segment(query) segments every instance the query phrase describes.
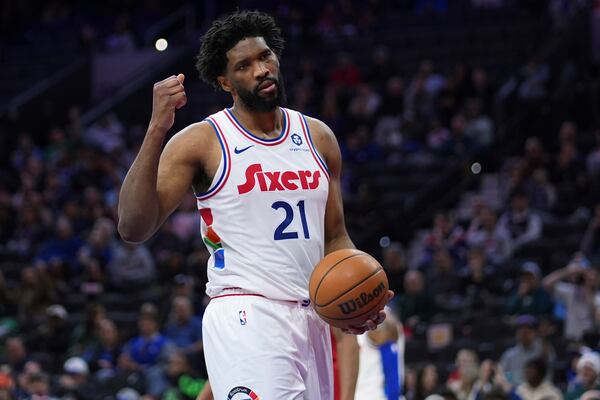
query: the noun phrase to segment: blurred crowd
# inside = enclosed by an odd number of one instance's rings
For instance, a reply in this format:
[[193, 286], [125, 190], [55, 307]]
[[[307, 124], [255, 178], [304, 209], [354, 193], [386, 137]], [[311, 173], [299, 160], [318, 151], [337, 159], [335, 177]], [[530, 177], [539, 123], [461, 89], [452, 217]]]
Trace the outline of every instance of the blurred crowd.
[[[208, 253], [202, 244], [195, 199], [191, 194], [148, 243], [137, 245], [122, 242], [116, 232], [116, 208], [120, 184], [140, 145], [146, 129], [110, 112], [90, 126], [82, 126], [80, 106], [74, 105], [41, 137], [16, 127], [7, 159], [0, 160], [0, 380], [0, 399], [44, 398], [193, 399], [205, 384], [201, 330]], [[506, 157], [492, 178], [494, 191], [482, 187], [465, 214], [457, 209], [436, 213], [430, 227], [407, 243], [384, 243], [380, 257], [396, 296], [392, 305], [403, 325], [407, 340], [405, 397], [410, 400], [437, 399], [580, 398], [586, 392], [600, 388], [600, 301], [598, 272], [600, 257], [600, 133], [565, 117], [553, 132], [527, 135], [521, 151]], [[330, 68], [317, 67], [317, 61], [306, 56], [286, 76], [291, 108], [322, 118], [337, 134], [345, 165], [343, 188], [346, 197], [362, 196], [365, 187], [353, 172], [372, 162], [424, 162], [428, 160], [467, 159], [492, 152], [505, 138], [497, 133], [512, 102], [529, 106], [558, 94], [549, 63], [536, 55], [525, 60], [512, 79], [491, 75], [487, 68], [465, 62], [444, 66], [425, 59], [411, 72], [397, 63], [393, 49], [380, 44], [358, 63], [353, 52], [339, 52]], [[323, 4], [309, 33], [329, 43], [368, 30], [381, 10], [376, 0], [363, 12], [349, 1]], [[304, 16], [293, 7], [280, 9], [287, 36], [307, 35]], [[449, 1], [399, 2], [416, 13], [446, 13]], [[549, 257], [555, 243], [565, 241], [564, 231], [577, 235], [577, 247], [564, 257]], [[375, 206], [360, 215], [347, 215], [349, 227], [369, 225]], [[501, 7], [503, 2], [478, 2], [477, 7]], [[549, 230], [558, 231], [557, 240], [545, 244]], [[559, 84], [567, 86], [579, 78], [575, 72]], [[592, 393], [587, 399], [600, 398], [600, 392]]]

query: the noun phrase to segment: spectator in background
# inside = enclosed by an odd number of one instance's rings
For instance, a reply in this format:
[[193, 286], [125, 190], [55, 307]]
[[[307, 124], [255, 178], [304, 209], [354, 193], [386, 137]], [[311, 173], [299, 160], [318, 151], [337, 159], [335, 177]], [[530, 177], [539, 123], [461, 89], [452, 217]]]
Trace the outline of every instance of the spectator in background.
[[58, 263], [63, 263], [67, 265], [70, 270], [76, 270], [77, 253], [82, 245], [82, 240], [74, 234], [70, 220], [64, 216], [59, 216], [56, 220], [56, 227], [55, 236], [53, 236], [42, 244], [36, 258], [36, 263], [42, 262], [44, 265], [48, 265]]
[[545, 344], [538, 335], [538, 320], [534, 317], [530, 315], [522, 315], [516, 319], [516, 333], [517, 343], [515, 346], [508, 349], [502, 354], [499, 364], [506, 377], [507, 381], [512, 385], [519, 385], [523, 382], [524, 376], [524, 369], [527, 362], [532, 359], [541, 357], [547, 361], [549, 365], [553, 365], [555, 358], [555, 354], [553, 349]]
[[85, 348], [98, 342], [98, 330], [100, 322], [106, 319], [107, 315], [105, 307], [98, 303], [90, 303], [86, 308], [86, 312], [83, 321], [74, 327], [71, 337], [71, 341], [72, 345], [71, 350], [71, 354], [80, 354]]
[[377, 145], [371, 140], [371, 134], [368, 125], [358, 125], [354, 131], [349, 134], [345, 142], [342, 143], [340, 148], [342, 156], [345, 162], [355, 165], [360, 165], [381, 158], [381, 151]]
[[337, 57], [336, 64], [331, 73], [329, 81], [333, 84], [343, 88], [355, 88], [361, 81], [361, 76], [360, 71], [353, 61], [350, 55], [346, 53], [340, 53]]
[[563, 393], [550, 381], [546, 379], [547, 375], [548, 364], [544, 358], [537, 357], [530, 360], [525, 363], [524, 382], [516, 386], [511, 384], [507, 379], [501, 368], [497, 369], [494, 381], [497, 386], [503, 391], [505, 395], [512, 399], [531, 400], [563, 400]]
[[359, 85], [354, 96], [349, 103], [348, 112], [348, 117], [353, 121], [353, 125], [362, 123], [365, 124], [372, 124], [374, 118], [381, 104], [381, 96], [375, 91], [373, 89], [371, 85], [364, 83]]
[[62, 399], [75, 399], [80, 400], [93, 399], [96, 394], [96, 389], [89, 375], [89, 367], [85, 360], [79, 357], [71, 357], [65, 361], [63, 368], [63, 373], [58, 380], [58, 386], [55, 393]]
[[162, 394], [161, 399], [166, 400], [195, 400], [206, 384], [207, 380], [202, 378], [191, 366], [184, 354], [176, 351], [169, 355], [162, 379], [165, 380], [164, 385], [166, 389]]
[[10, 367], [14, 378], [15, 378], [25, 370], [25, 366], [29, 359], [25, 345], [22, 338], [18, 336], [8, 337], [5, 341], [5, 360]]
[[581, 339], [584, 333], [593, 329], [596, 325], [596, 307], [600, 304], [600, 300], [598, 294], [598, 274], [596, 270], [590, 267], [589, 262], [582, 253], [576, 253], [570, 263], [564, 268], [554, 271], [544, 278], [543, 283], [544, 287], [551, 292], [555, 300], [562, 303], [566, 308], [566, 319], [564, 325], [564, 336], [568, 339], [573, 340], [577, 340]]
[[479, 366], [479, 359], [477, 354], [474, 350], [468, 349], [462, 349], [457, 352], [454, 364], [454, 369], [450, 373], [446, 382], [446, 386], [455, 393], [460, 390], [462, 379], [463, 371], [475, 368], [476, 370]]
[[27, 398], [32, 400], [36, 399], [53, 400], [58, 400], [58, 397], [51, 396], [50, 387], [50, 380], [47, 374], [40, 372], [31, 374], [28, 378], [27, 385]]
[[17, 290], [18, 306], [18, 319], [20, 324], [27, 325], [44, 316], [47, 308], [50, 304], [56, 302], [57, 298], [54, 286], [48, 276], [45, 268], [35, 268], [27, 266], [21, 272], [21, 281]]
[[63, 357], [67, 352], [69, 348], [71, 333], [68, 321], [68, 314], [65, 308], [59, 304], [55, 304], [48, 307], [46, 313], [46, 321], [36, 329], [30, 342], [33, 348], [37, 351], [47, 353], [54, 357], [55, 361]]
[[586, 391], [595, 390], [600, 390], [600, 355], [595, 352], [590, 352], [583, 354], [577, 363], [577, 375], [574, 384], [566, 391], [565, 400], [578, 400]]
[[534, 209], [547, 212], [552, 210], [555, 206], [557, 201], [557, 194], [554, 185], [549, 181], [547, 171], [541, 168], [534, 171], [530, 179], [526, 183], [526, 189], [530, 202], [531, 207]]
[[98, 337], [98, 341], [94, 343], [90, 343], [83, 351], [83, 358], [88, 364], [91, 370], [100, 381], [114, 375], [114, 369], [116, 368], [118, 359], [121, 352], [122, 348], [117, 327], [114, 322], [108, 319], [102, 319], [97, 325]]
[[597, 203], [594, 209], [594, 215], [588, 225], [581, 243], [581, 251], [583, 255], [589, 259], [592, 265], [600, 265], [600, 203]]
[[392, 242], [389, 246], [383, 249], [382, 265], [387, 275], [390, 289], [397, 294], [403, 293], [404, 278], [407, 272], [407, 264], [404, 250], [402, 246], [399, 242]]
[[167, 338], [160, 333], [158, 317], [154, 312], [145, 312], [140, 314], [138, 325], [139, 335], [129, 340], [122, 351], [137, 367], [142, 369], [157, 365], [160, 360], [170, 351], [170, 344]]
[[419, 369], [416, 375], [416, 383], [414, 396], [413, 400], [423, 400], [429, 396], [436, 393], [440, 388], [439, 373], [435, 364], [430, 363], [425, 365]]
[[494, 125], [491, 118], [483, 113], [483, 105], [481, 100], [476, 98], [471, 98], [466, 100], [465, 109], [465, 119], [466, 121], [464, 131], [466, 136], [468, 137], [476, 143], [477, 148], [486, 148], [490, 146], [494, 138]]
[[142, 244], [135, 244], [120, 242], [115, 248], [113, 258], [107, 267], [112, 285], [116, 288], [122, 290], [138, 290], [148, 286], [155, 281], [156, 273], [155, 264], [150, 252], [146, 246]]
[[456, 224], [453, 217], [450, 213], [438, 212], [434, 218], [433, 226], [430, 232], [425, 236], [423, 244], [423, 254], [421, 259], [419, 265], [425, 265], [431, 262], [433, 256], [437, 249], [441, 247], [448, 249], [450, 253], [455, 260], [460, 260], [464, 258], [466, 250], [464, 232], [463, 228]]
[[466, 310], [471, 310], [482, 309], [489, 305], [492, 300], [492, 296], [500, 291], [496, 283], [496, 278], [493, 268], [489, 266], [486, 262], [484, 253], [482, 249], [474, 247], [469, 252], [467, 264], [459, 275], [461, 279], [459, 292], [463, 298], [463, 303]]
[[395, 303], [399, 318], [405, 327], [413, 329], [420, 323], [428, 321], [434, 312], [434, 304], [431, 297], [424, 289], [424, 281], [422, 273], [416, 270], [409, 270], [406, 274], [404, 280], [404, 293], [397, 296]]
[[504, 228], [497, 225], [497, 215], [488, 205], [483, 205], [477, 212], [476, 216], [472, 219], [466, 233], [466, 243], [471, 248], [478, 247], [484, 250], [486, 260], [495, 265], [501, 265], [510, 257], [512, 250], [512, 245], [509, 232]]
[[457, 293], [459, 289], [459, 279], [454, 260], [447, 249], [443, 247], [439, 247], [435, 252], [431, 263], [425, 266], [425, 272], [426, 280], [428, 283], [428, 289], [432, 295], [451, 295]]
[[173, 299], [172, 303], [170, 316], [165, 328], [165, 337], [169, 340], [181, 351], [185, 354], [196, 368], [199, 368], [202, 361], [202, 351], [203, 347], [202, 340], [202, 322], [200, 318], [194, 316], [194, 312], [191, 301], [188, 297], [180, 296]]
[[520, 167], [521, 176], [524, 178], [529, 178], [536, 170], [547, 168], [549, 161], [542, 144], [539, 138], [535, 137], [530, 137], [525, 141], [524, 152]]
[[518, 89], [518, 96], [522, 101], [531, 102], [541, 100], [547, 96], [547, 83], [550, 76], [550, 69], [547, 63], [545, 63], [540, 55], [533, 53], [530, 57], [526, 64], [520, 69], [520, 83]]
[[508, 232], [515, 251], [523, 246], [540, 238], [542, 231], [542, 221], [540, 216], [529, 207], [529, 200], [526, 193], [521, 189], [516, 189], [511, 196], [511, 204], [510, 209], [503, 214], [498, 222], [498, 227]]
[[479, 143], [471, 137], [466, 135], [465, 129], [466, 125], [466, 120], [464, 114], [458, 113], [452, 117], [450, 124], [450, 135], [447, 140], [440, 146], [439, 150], [441, 155], [450, 156], [456, 156], [465, 157], [477, 153], [480, 149]]
[[552, 315], [553, 306], [553, 302], [551, 297], [544, 287], [540, 286], [541, 271], [538, 265], [534, 262], [528, 261], [521, 266], [521, 276], [518, 286], [507, 302], [507, 312], [511, 315], [519, 315], [548, 316]]

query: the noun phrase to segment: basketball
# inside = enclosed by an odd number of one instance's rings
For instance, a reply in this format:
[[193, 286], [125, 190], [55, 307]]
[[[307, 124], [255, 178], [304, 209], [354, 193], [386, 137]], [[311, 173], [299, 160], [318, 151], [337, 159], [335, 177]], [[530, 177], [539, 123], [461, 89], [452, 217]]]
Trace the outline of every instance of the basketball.
[[330, 253], [316, 265], [311, 275], [309, 283], [309, 292], [311, 301], [315, 310], [320, 317], [331, 325], [339, 328], [360, 327], [373, 315], [385, 307], [388, 288], [388, 279], [380, 263], [367, 253], [354, 249], [344, 249]]

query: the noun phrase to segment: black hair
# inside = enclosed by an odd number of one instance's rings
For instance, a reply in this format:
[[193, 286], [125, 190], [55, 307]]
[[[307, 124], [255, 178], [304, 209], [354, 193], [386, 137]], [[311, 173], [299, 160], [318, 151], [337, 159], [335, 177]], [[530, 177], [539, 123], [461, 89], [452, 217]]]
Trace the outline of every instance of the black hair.
[[201, 46], [197, 56], [195, 65], [201, 79], [216, 89], [221, 88], [216, 78], [224, 73], [227, 63], [226, 53], [240, 41], [249, 37], [263, 37], [266, 43], [279, 58], [283, 51], [285, 42], [281, 34], [281, 30], [270, 15], [257, 11], [241, 10], [215, 21], [201, 39]]
[[525, 366], [527, 368], [533, 368], [538, 371], [538, 372], [542, 378], [546, 375], [547, 369], [548, 368], [547, 363], [544, 358], [540, 357], [538, 357], [528, 361]]

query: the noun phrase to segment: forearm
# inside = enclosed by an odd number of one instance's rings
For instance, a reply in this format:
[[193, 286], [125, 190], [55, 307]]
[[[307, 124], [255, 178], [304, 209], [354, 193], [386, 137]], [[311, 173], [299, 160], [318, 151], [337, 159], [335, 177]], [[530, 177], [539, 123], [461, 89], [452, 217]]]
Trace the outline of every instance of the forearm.
[[354, 249], [355, 246], [350, 238], [346, 232], [343, 233], [330, 238], [327, 238], [325, 242], [325, 255], [333, 252], [337, 250], [346, 249]]
[[567, 268], [566, 267], [555, 271], [551, 273], [543, 279], [542, 283], [544, 287], [548, 290], [552, 290], [556, 284], [557, 283], [567, 277], [569, 273]]
[[209, 381], [206, 381], [206, 383], [204, 387], [196, 399], [197, 400], [213, 400], [213, 397], [211, 387]]
[[140, 242], [146, 240], [155, 231], [159, 216], [159, 204], [157, 190], [157, 178], [159, 161], [164, 137], [164, 133], [159, 129], [149, 128], [138, 154], [127, 174], [122, 185], [119, 198], [118, 211], [119, 220], [118, 229], [124, 240], [134, 242]]

